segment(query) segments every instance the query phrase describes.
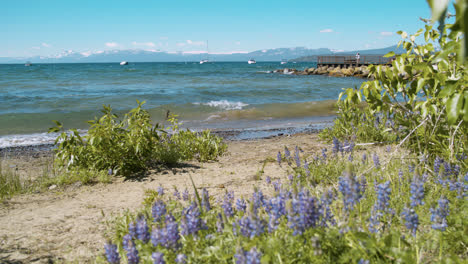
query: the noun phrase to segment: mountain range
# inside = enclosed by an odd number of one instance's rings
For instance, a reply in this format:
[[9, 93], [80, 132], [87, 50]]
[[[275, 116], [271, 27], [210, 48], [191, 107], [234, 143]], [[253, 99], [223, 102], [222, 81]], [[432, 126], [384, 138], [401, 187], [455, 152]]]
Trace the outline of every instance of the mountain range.
[[[126, 61], [133, 62], [177, 62], [198, 61], [207, 57], [207, 53], [195, 54], [188, 52], [169, 52], [149, 50], [114, 50], [94, 52], [77, 52], [69, 50], [53, 56], [17, 57], [0, 57], [0, 63], [24, 63], [28, 61], [32, 63], [93, 63], [116, 62]], [[385, 48], [368, 50], [348, 51], [338, 51], [326, 48], [312, 49], [303, 47], [287, 48], [264, 49], [246, 53], [244, 52], [224, 54], [208, 54], [209, 61], [246, 61], [253, 57], [257, 61], [278, 61], [282, 60], [299, 61], [315, 61], [317, 55], [346, 54], [355, 54], [358, 52], [363, 55], [370, 54], [385, 54], [393, 50], [396, 54], [404, 52], [404, 50], [395, 46]]]

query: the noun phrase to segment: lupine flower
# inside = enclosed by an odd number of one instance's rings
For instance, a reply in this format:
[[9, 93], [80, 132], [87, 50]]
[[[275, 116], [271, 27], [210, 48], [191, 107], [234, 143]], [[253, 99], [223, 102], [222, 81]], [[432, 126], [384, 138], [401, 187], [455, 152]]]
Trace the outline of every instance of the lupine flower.
[[161, 186], [160, 185], [157, 189], [158, 194], [159, 196], [163, 196], [164, 194], [164, 188]]
[[120, 263], [120, 257], [118, 251], [117, 245], [111, 243], [107, 243], [104, 247], [105, 249], [105, 253], [107, 261], [112, 264], [116, 264]]
[[438, 175], [440, 171], [440, 168], [443, 162], [443, 158], [442, 160], [441, 158], [437, 156], [434, 161], [434, 171], [435, 175]]
[[339, 140], [335, 137], [333, 137], [333, 146], [332, 151], [335, 155], [336, 154], [339, 152], [340, 152], [341, 148], [341, 144]]
[[187, 189], [186, 188], [182, 194], [182, 197], [184, 201], [188, 201], [190, 199], [190, 195]]
[[177, 188], [175, 188], [174, 191], [173, 196], [178, 200], [182, 199], [181, 198], [180, 192], [179, 192]]
[[221, 213], [218, 213], [217, 218], [216, 226], [217, 228], [217, 232], [222, 233], [224, 229], [224, 223]]
[[136, 248], [131, 236], [128, 234], [123, 237], [123, 245], [124, 249], [127, 251], [127, 259], [129, 264], [138, 264], [139, 262], [139, 258], [138, 251]]
[[358, 264], [369, 264], [370, 262], [371, 261], [367, 260], [361, 258], [358, 262]]
[[467, 173], [464, 178], [464, 181], [461, 180], [461, 179], [455, 182], [451, 182], [449, 183], [449, 187], [450, 191], [457, 191], [457, 198], [460, 199], [461, 199], [467, 196], [468, 188], [468, 173]]
[[363, 165], [367, 160], [367, 156], [366, 153], [363, 153], [362, 157], [362, 161]]
[[373, 157], [374, 166], [378, 169], [380, 168], [380, 163], [379, 156], [376, 154], [374, 154]]
[[265, 225], [265, 221], [256, 215], [256, 212], [253, 208], [252, 211], [247, 215], [245, 215], [237, 221], [237, 225], [233, 227], [235, 235], [239, 231], [241, 235], [251, 238], [258, 236], [264, 233]]
[[154, 220], [154, 222], [156, 222], [160, 221], [167, 211], [166, 212], [166, 207], [165, 203], [161, 200], [156, 200], [158, 201], [155, 201], [152, 207], [152, 216]]
[[302, 234], [306, 229], [310, 227], [314, 227], [318, 225], [320, 216], [320, 210], [319, 205], [315, 197], [311, 197], [308, 192], [300, 191], [297, 196], [292, 199], [292, 205], [288, 213], [288, 226], [294, 230], [293, 235]]
[[304, 167], [307, 178], [308, 177], [310, 176], [309, 164], [308, 163], [306, 159], [304, 162]]
[[136, 238], [137, 234], [136, 222], [135, 224], [135, 222], [131, 222], [130, 224], [129, 222], [129, 228], [128, 226], [129, 233], [132, 238]]
[[256, 210], [261, 207], [265, 205], [265, 198], [261, 190], [256, 190], [252, 195], [252, 199], [254, 210]]
[[354, 141], [352, 141], [352, 140], [348, 142], [346, 139], [342, 146], [342, 153], [343, 151], [343, 150], [348, 153], [352, 153], [354, 149], [355, 145]]
[[222, 207], [226, 216], [226, 217], [230, 217], [234, 215], [234, 212], [232, 206], [232, 202], [233, 198], [231, 198], [226, 192], [226, 196], [225, 194], [223, 201], [221, 208]]
[[200, 218], [200, 211], [196, 204], [192, 203], [189, 207], [185, 208], [182, 215], [181, 224], [181, 234], [184, 235], [188, 235], [192, 234], [193, 235], [203, 228], [204, 228], [202, 220]]
[[405, 221], [405, 225], [407, 229], [411, 231], [414, 237], [416, 235], [417, 229], [419, 225], [419, 218], [414, 209], [412, 208], [405, 208], [403, 212], [402, 211], [402, 215]]
[[165, 264], [166, 262], [164, 260], [164, 254], [160, 252], [154, 252], [152, 253], [153, 263], [156, 264]]
[[445, 231], [445, 230], [447, 226], [447, 221], [446, 217], [448, 216], [449, 212], [449, 202], [445, 197], [441, 197], [438, 201], [439, 208], [433, 209], [435, 208], [431, 208], [430, 210], [432, 214], [431, 215], [431, 222], [433, 222], [432, 227], [433, 229], [438, 230]]
[[295, 159], [294, 157], [296, 165], [298, 168], [301, 167], [301, 163], [299, 153], [298, 147], [296, 145], [295, 155]]
[[414, 176], [412, 183], [411, 181], [410, 190], [411, 195], [410, 198], [410, 203], [411, 207], [415, 207], [418, 205], [422, 205], [425, 203], [423, 202], [424, 196], [424, 182], [416, 176]]
[[392, 149], [390, 145], [389, 144], [386, 148], [386, 150], [389, 154], [390, 153]]
[[286, 147], [285, 148], [285, 157], [289, 164], [289, 161], [291, 157], [289, 149]]
[[269, 176], [267, 176], [266, 179], [265, 179], [267, 184], [271, 184], [271, 177]]
[[321, 219], [320, 225], [324, 227], [327, 227], [329, 222], [332, 225], [336, 225], [336, 220], [335, 222], [334, 216], [331, 210], [330, 206], [332, 203], [334, 199], [334, 194], [330, 191], [326, 191], [322, 196], [320, 201], [319, 214], [320, 214], [322, 218]]
[[413, 173], [415, 169], [415, 165], [411, 164], [409, 164], [408, 167], [410, 173]]
[[236, 251], [236, 254], [234, 256], [236, 260], [236, 264], [246, 264], [246, 259], [245, 252], [242, 248], [238, 248]]
[[374, 206], [371, 212], [371, 216], [369, 220], [369, 227], [368, 225], [369, 232], [373, 233], [377, 233], [380, 225], [381, 224], [380, 219], [382, 216], [383, 215], [382, 212], [378, 211], [375, 206]]
[[281, 184], [280, 180], [276, 180], [278, 181], [273, 182], [274, 190], [277, 192], [279, 192], [281, 188]]
[[280, 194], [275, 197], [271, 198], [268, 202], [267, 210], [269, 217], [268, 228], [269, 232], [276, 230], [279, 223], [279, 220], [281, 216], [286, 214], [286, 210], [285, 205], [286, 205], [285, 198], [284, 194]]
[[210, 211], [211, 209], [211, 207], [209, 199], [210, 197], [208, 192], [205, 187], [204, 189], [203, 187], [202, 194], [202, 198], [201, 202], [203, 209], [204, 207], [206, 211]]
[[288, 180], [290, 181], [291, 184], [293, 182], [294, 178], [292, 174], [289, 174], [288, 176]]
[[149, 241], [150, 237], [149, 228], [147, 225], [147, 224], [146, 220], [144, 216], [140, 216], [137, 221], [136, 226], [136, 238], [146, 243], [147, 242]]
[[351, 153], [348, 157], [348, 161], [352, 162], [353, 161], [353, 157]]
[[282, 156], [280, 151], [278, 151], [277, 158], [278, 165], [280, 165], [281, 167]]
[[324, 148], [322, 150], [322, 157], [324, 161], [327, 159], [327, 153], [326, 155], [327, 151], [327, 150], [328, 149]]
[[342, 193], [343, 197], [344, 208], [348, 211], [353, 209], [355, 204], [357, 204], [360, 200], [361, 199], [364, 192], [365, 186], [360, 182], [359, 182], [357, 178], [352, 176], [347, 176], [345, 177], [340, 177], [338, 183], [339, 191]]
[[176, 263], [181, 264], [186, 264], [187, 262], [187, 256], [184, 254], [178, 254], [175, 260]]
[[262, 255], [261, 253], [257, 251], [256, 247], [252, 247], [251, 250], [246, 253], [246, 264], [258, 264], [262, 263], [260, 261]]
[[390, 181], [387, 181], [376, 186], [377, 199], [376, 202], [376, 210], [385, 211], [387, 211], [389, 205], [390, 195], [391, 194]]
[[174, 217], [170, 214], [166, 217], [166, 225], [164, 230], [165, 240], [166, 244], [164, 245], [168, 248], [177, 248], [179, 244], [180, 235], [179, 234], [179, 226]]
[[246, 204], [244, 199], [242, 197], [241, 199], [237, 199], [236, 202], [236, 208], [238, 211], [242, 211], [245, 212], [246, 208]]

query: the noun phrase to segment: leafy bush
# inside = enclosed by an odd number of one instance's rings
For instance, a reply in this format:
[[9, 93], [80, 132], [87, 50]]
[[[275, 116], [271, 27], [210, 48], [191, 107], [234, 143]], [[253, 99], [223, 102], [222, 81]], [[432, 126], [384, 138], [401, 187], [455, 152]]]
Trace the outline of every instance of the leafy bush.
[[[457, 13], [457, 25], [440, 24], [441, 31], [434, 29], [432, 25], [427, 25], [422, 29], [410, 36], [404, 31], [397, 32], [404, 38], [398, 45], [406, 49], [406, 53], [396, 55], [391, 67], [385, 66], [370, 66], [369, 70], [374, 80], [363, 83], [359, 89], [348, 88], [339, 96], [343, 101], [339, 116], [333, 128], [325, 132], [335, 136], [353, 135], [362, 141], [367, 140], [380, 141], [386, 137], [385, 133], [391, 133], [390, 138], [405, 139], [408, 147], [417, 153], [423, 155], [442, 156], [454, 162], [459, 155], [468, 152], [468, 82], [468, 72], [465, 61], [458, 58], [464, 58], [462, 44], [466, 38], [461, 37], [459, 16], [465, 1], [457, 1], [456, 5]], [[357, 124], [359, 117], [368, 113], [389, 119], [392, 124], [392, 129], [375, 132], [367, 122]], [[362, 102], [366, 103], [364, 113], [356, 113], [357, 108]], [[423, 33], [425, 44], [417, 44], [416, 39]], [[434, 43], [438, 43], [440, 50], [436, 49]], [[393, 51], [385, 56], [395, 56]], [[358, 130], [353, 130], [352, 126], [358, 126]]]
[[[113, 114], [110, 106], [104, 106], [102, 117], [89, 121], [90, 127], [86, 135], [82, 137], [77, 130], [73, 129], [69, 132], [62, 132], [55, 141], [58, 146], [56, 150], [55, 163], [58, 168], [75, 169], [87, 172], [81, 175], [89, 175], [89, 170], [101, 173], [104, 171], [116, 174], [128, 175], [146, 170], [152, 166], [159, 165], [172, 166], [183, 160], [187, 160], [196, 157], [202, 161], [213, 160], [224, 153], [227, 147], [222, 140], [206, 131], [200, 135], [191, 131], [179, 131], [176, 117], [171, 117], [172, 126], [168, 130], [159, 124], [153, 125], [148, 112], [142, 108], [143, 102], [137, 101], [139, 106], [129, 111], [120, 121], [117, 115]], [[49, 132], [56, 132], [62, 130], [62, 125], [55, 120], [57, 126], [50, 129]]]
[[[252, 196], [245, 200], [241, 197], [236, 198], [232, 192], [228, 192], [215, 203], [206, 190], [190, 194], [186, 189], [181, 193], [176, 189], [170, 195], [161, 187], [154, 191], [148, 191], [143, 210], [133, 214], [127, 213], [114, 221], [105, 252], [97, 261], [115, 263], [121, 260], [132, 263], [431, 263], [444, 260], [459, 263], [468, 256], [466, 235], [468, 223], [467, 197], [468, 193], [468, 172], [453, 164], [438, 159], [432, 173], [427, 169], [428, 163], [419, 161], [412, 156], [408, 158], [396, 158], [387, 150], [372, 148], [379, 153], [362, 160], [361, 153], [354, 152], [352, 142], [344, 143], [335, 140], [332, 150], [304, 158], [297, 147], [293, 154], [288, 149], [278, 155], [278, 161], [285, 173], [290, 175], [286, 181], [266, 179], [268, 186], [267, 192], [274, 194], [268, 197], [260, 189], [254, 189]], [[279, 174], [270, 176], [285, 179], [284, 175]]]

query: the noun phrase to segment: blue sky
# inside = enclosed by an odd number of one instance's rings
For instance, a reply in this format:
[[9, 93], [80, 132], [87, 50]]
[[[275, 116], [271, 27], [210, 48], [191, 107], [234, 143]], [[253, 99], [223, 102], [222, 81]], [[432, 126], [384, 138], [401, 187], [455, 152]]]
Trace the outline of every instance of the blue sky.
[[394, 33], [399, 30], [414, 32], [424, 26], [419, 17], [430, 18], [430, 10], [425, 0], [372, 0], [352, 1], [336, 0], [316, 1], [312, 0], [304, 1], [212, 0], [187, 1], [181, 0], [126, 1], [84, 0], [79, 1], [55, 0], [13, 0], [0, 2], [0, 57], [25, 56], [41, 55], [46, 56], [60, 53], [69, 50], [86, 53], [117, 49], [136, 49], [193, 52], [205, 51], [208, 39], [210, 53], [228, 53], [238, 51], [244, 52], [271, 48], [303, 46], [310, 48], [318, 48], [325, 47], [338, 50], [349, 50], [379, 48], [396, 44], [400, 38]]

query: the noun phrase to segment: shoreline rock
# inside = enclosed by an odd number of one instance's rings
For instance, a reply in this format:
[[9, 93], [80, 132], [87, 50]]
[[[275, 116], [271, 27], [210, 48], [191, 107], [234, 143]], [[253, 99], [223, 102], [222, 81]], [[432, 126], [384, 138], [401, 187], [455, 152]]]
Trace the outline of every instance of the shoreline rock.
[[361, 66], [355, 67], [357, 66], [345, 67], [332, 67], [322, 66], [314, 68], [316, 67], [307, 68], [302, 71], [292, 68], [287, 68], [274, 70], [273, 73], [277, 73], [291, 75], [326, 75], [332, 77], [352, 77], [372, 79], [372, 76], [369, 76], [370, 72], [367, 66]]

